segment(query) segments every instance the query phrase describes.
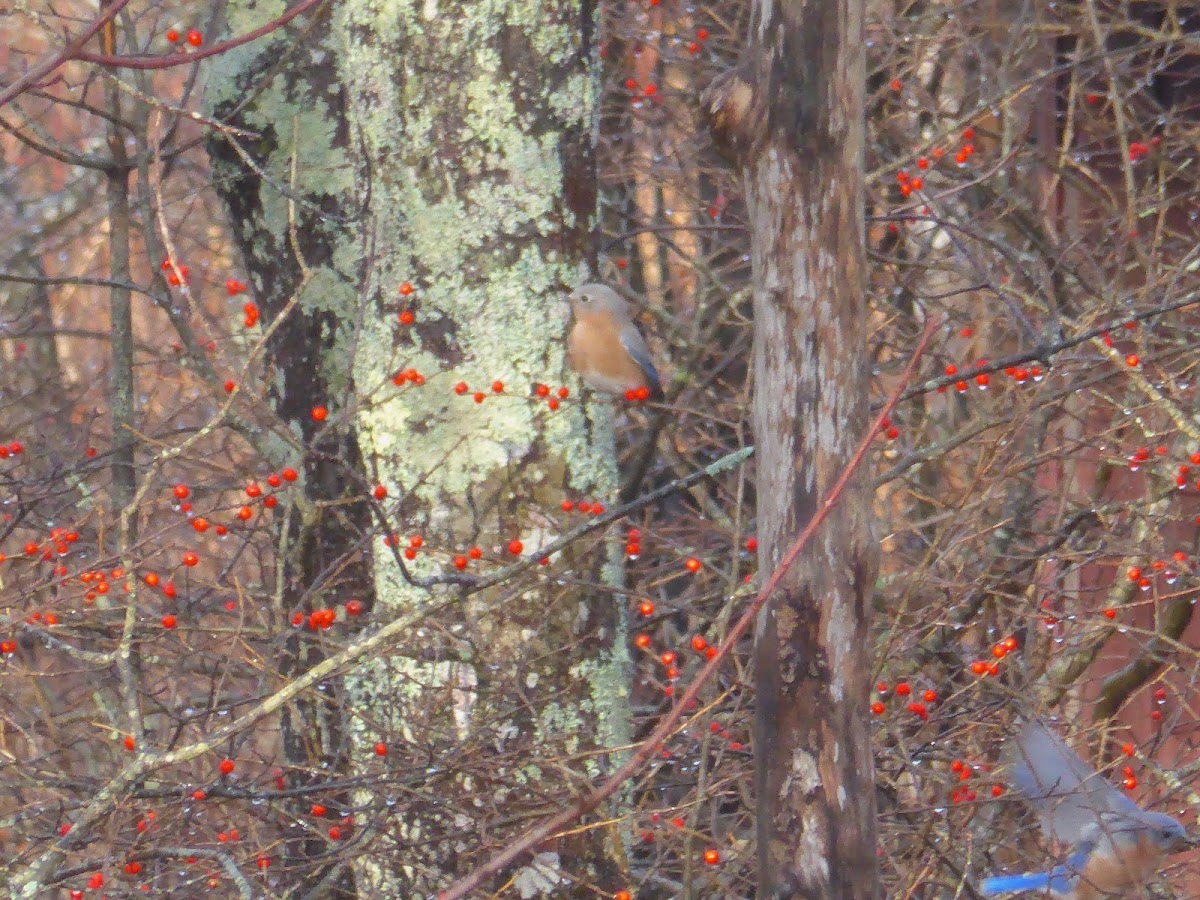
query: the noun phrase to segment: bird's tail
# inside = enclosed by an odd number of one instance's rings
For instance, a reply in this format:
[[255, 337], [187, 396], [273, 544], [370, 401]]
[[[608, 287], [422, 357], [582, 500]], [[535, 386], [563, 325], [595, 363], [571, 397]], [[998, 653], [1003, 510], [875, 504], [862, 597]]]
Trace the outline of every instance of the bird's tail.
[[980, 886], [980, 892], [985, 898], [1024, 891], [1043, 890], [1051, 886], [1052, 872], [1044, 872], [1018, 875], [997, 876], [985, 879]]

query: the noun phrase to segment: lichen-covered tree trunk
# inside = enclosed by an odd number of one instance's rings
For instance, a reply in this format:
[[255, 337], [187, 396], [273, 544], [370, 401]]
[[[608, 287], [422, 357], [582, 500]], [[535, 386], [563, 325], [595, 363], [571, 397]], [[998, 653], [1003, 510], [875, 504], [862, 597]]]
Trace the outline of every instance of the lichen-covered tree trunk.
[[[376, 774], [382, 764], [404, 774], [348, 796], [356, 836], [366, 839], [352, 866], [361, 896], [426, 897], [570, 792], [572, 773], [594, 775], [605, 762], [590, 751], [628, 743], [622, 608], [610, 592], [578, 588], [598, 574], [594, 556], [559, 561], [497, 588], [460, 597], [455, 587], [419, 588], [411, 580], [454, 569], [457, 555], [471, 572], [497, 568], [557, 536], [564, 496], [615, 497], [610, 418], [602, 405], [565, 400], [556, 410], [533, 387], [564, 385], [562, 295], [587, 272], [596, 193], [593, 159], [594, 11], [589, 2], [445, 4], [432, 0], [341, 0], [316, 25], [231, 53], [217, 64], [214, 110], [262, 137], [245, 143], [253, 168], [226, 142], [213, 144], [217, 183], [227, 201], [266, 319], [283, 314], [288, 323], [271, 337], [277, 405], [307, 448], [305, 505], [291, 540], [285, 606], [323, 606], [356, 590], [378, 622], [436, 607], [429, 620], [385, 657], [366, 660], [348, 676], [338, 704], [318, 697], [283, 724], [306, 731], [290, 740], [295, 765]], [[607, 885], [619, 838], [598, 828], [542, 849], [533, 868], [510, 873], [525, 897], [580, 883]], [[228, 19], [235, 34], [255, 27], [281, 11], [247, 0], [231, 0]], [[292, 671], [319, 658], [300, 636], [284, 663]], [[386, 764], [371, 751], [381, 739], [389, 746]], [[367, 501], [376, 483], [387, 487], [387, 499]], [[323, 423], [310, 415], [318, 403], [329, 410]], [[334, 878], [335, 864], [308, 879]], [[570, 564], [569, 578], [545, 577]]]
[[[865, 67], [862, 0], [806, 0], [790, 4], [754, 3], [749, 47], [739, 66], [712, 84], [705, 100], [717, 138], [739, 159], [745, 175], [751, 223], [755, 302], [754, 415], [758, 476], [760, 561], [764, 571], [774, 570], [790, 543], [823, 502], [867, 430], [869, 369], [865, 354], [868, 321], [865, 301], [862, 168]], [[869, 600], [876, 568], [866, 477], [857, 477], [758, 621], [756, 659], [759, 897], [870, 898], [877, 895], [872, 754], [864, 713], [868, 696]]]

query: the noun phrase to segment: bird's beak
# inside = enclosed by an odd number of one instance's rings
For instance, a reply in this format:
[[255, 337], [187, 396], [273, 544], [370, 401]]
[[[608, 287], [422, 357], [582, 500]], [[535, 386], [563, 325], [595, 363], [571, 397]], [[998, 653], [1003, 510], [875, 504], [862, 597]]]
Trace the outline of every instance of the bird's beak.
[[1200, 847], [1200, 834], [1189, 833], [1175, 840], [1169, 850], [1170, 854], [1182, 853]]

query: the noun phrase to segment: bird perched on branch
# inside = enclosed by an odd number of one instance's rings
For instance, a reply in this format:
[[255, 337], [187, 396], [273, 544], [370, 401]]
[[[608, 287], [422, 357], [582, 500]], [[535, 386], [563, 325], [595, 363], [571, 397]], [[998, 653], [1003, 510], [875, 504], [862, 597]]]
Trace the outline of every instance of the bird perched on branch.
[[644, 388], [650, 397], [660, 397], [662, 393], [659, 376], [653, 364], [645, 341], [633, 320], [629, 304], [613, 289], [604, 284], [584, 284], [569, 296], [573, 317], [573, 324], [567, 338], [568, 362], [589, 387], [602, 392], [624, 396]]
[[981, 885], [981, 894], [987, 897], [1034, 891], [1053, 897], [1086, 900], [1126, 897], [1130, 888], [1151, 882], [1166, 855], [1194, 846], [1182, 824], [1168, 815], [1143, 810], [1100, 775], [1042, 723], [1033, 720], [1023, 727], [1008, 755], [1013, 785], [1030, 800], [1041, 818], [1043, 832], [1052, 840], [1073, 845], [1066, 862], [1044, 872], [986, 878]]

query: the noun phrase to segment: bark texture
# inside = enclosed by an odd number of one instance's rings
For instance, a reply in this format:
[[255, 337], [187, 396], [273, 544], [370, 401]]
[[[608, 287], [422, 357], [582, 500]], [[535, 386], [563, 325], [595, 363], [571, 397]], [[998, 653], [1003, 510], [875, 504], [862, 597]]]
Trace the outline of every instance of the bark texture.
[[[288, 324], [273, 337], [277, 407], [308, 446], [306, 500], [293, 536], [284, 605], [356, 591], [383, 621], [454, 598], [453, 590], [416, 588], [401, 575], [397, 551], [376, 540], [365, 549], [366, 503], [346, 503], [381, 482], [392, 492], [380, 510], [401, 541], [420, 533], [426, 549], [409, 565], [418, 578], [450, 569], [452, 556], [478, 544], [490, 560], [504, 561], [514, 538], [531, 551], [557, 534], [556, 510], [567, 492], [614, 498], [616, 485], [610, 416], [603, 406], [569, 403], [557, 412], [528, 398], [534, 383], [564, 384], [562, 296], [585, 277], [595, 211], [593, 7], [577, 0], [451, 4], [428, 0], [343, 0], [303, 36], [283, 36], [223, 58], [214, 81], [214, 107], [262, 137], [250, 146], [251, 168], [229, 141], [214, 147], [218, 178], [266, 314], [287, 310]], [[570, 790], [572, 762], [591, 778], [605, 763], [587, 751], [629, 743], [625, 712], [627, 652], [619, 600], [608, 594], [535, 578], [449, 605], [390, 654], [366, 661], [347, 677], [340, 705], [326, 695], [296, 706], [284, 723], [289, 756], [310, 772], [375, 771], [374, 742], [389, 737], [388, 765], [410, 767], [403, 791], [361, 790], [348, 799], [367, 849], [357, 857], [353, 886], [333, 868], [314, 876], [365, 896], [434, 896], [454, 875]], [[595, 829], [546, 848], [528, 868], [505, 874], [530, 898], [579, 883], [604, 884], [620, 841], [611, 830]], [[248, 31], [282, 11], [250, 0], [234, 0], [228, 10], [233, 32]], [[297, 672], [319, 659], [313, 647], [294, 646], [284, 672]], [[451, 390], [459, 380], [487, 394], [482, 404]], [[308, 414], [315, 402], [329, 406], [329, 419], [318, 427]], [[409, 368], [422, 373], [424, 386], [392, 378]]]
[[[772, 571], [792, 540], [817, 509], [865, 433], [869, 415], [862, 178], [865, 72], [862, 3], [851, 0], [810, 0], [791, 4], [755, 3], [748, 49], [738, 67], [715, 81], [704, 96], [714, 135], [744, 170], [752, 226], [755, 326], [755, 434], [758, 459], [759, 549], [762, 571]], [[760, 897], [871, 898], [877, 895], [872, 757], [865, 711], [869, 688], [869, 600], [877, 565], [870, 523], [868, 477], [855, 480], [802, 560], [795, 565], [758, 621], [756, 750]]]

